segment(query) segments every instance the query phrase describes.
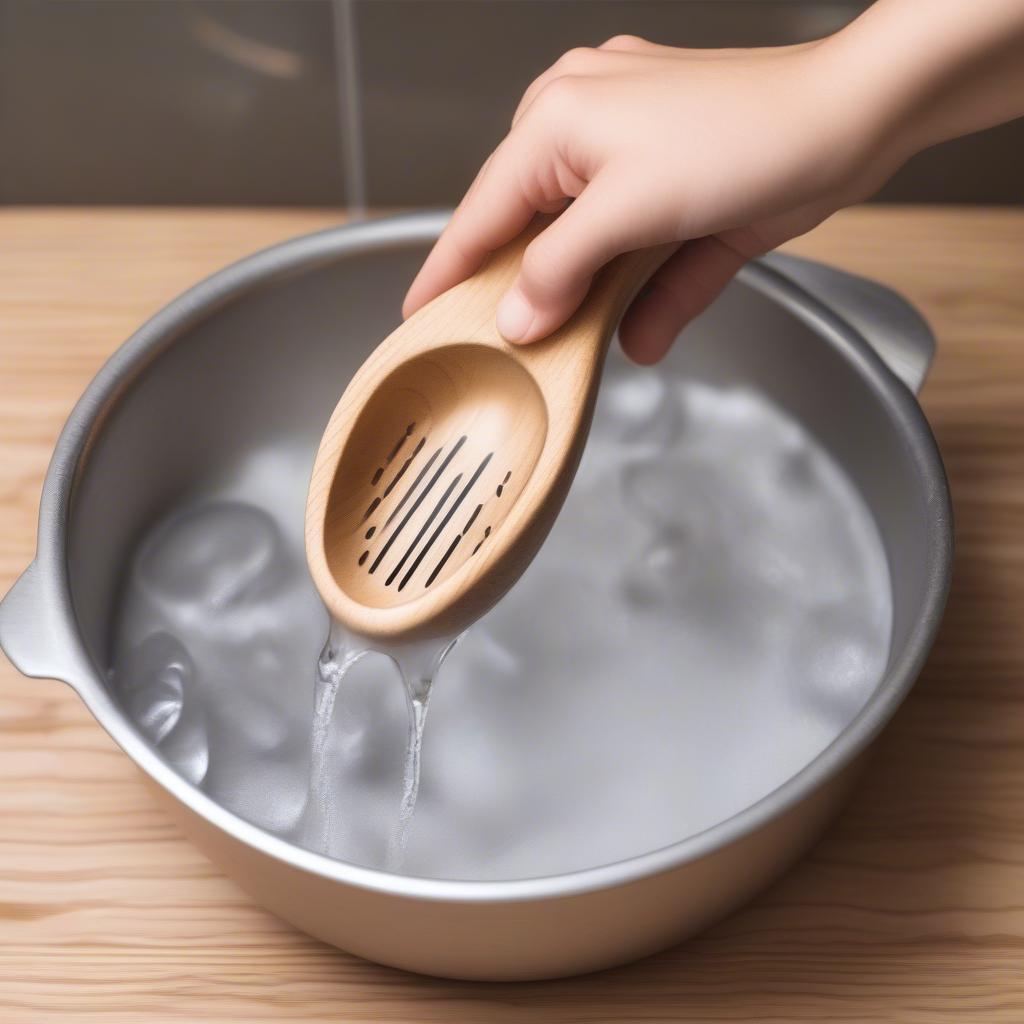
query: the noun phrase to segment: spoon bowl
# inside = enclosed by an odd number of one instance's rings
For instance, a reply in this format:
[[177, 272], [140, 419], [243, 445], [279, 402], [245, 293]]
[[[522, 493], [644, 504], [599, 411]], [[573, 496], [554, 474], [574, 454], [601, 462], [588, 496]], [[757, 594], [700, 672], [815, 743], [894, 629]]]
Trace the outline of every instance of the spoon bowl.
[[408, 641], [456, 635], [491, 608], [523, 572], [546, 537], [568, 491], [585, 444], [607, 346], [621, 314], [644, 281], [668, 255], [670, 246], [620, 256], [598, 274], [588, 296], [572, 318], [548, 339], [526, 346], [509, 345], [494, 327], [497, 304], [515, 278], [526, 246], [548, 221], [539, 219], [521, 236], [491, 257], [476, 274], [422, 308], [388, 337], [365, 362], [344, 393], [324, 433], [313, 470], [306, 512], [306, 552], [315, 584], [333, 617], [354, 634], [373, 641]]
[[333, 580], [354, 600], [369, 608], [390, 608], [418, 600], [429, 588], [441, 586], [481, 550], [505, 519], [537, 463], [548, 430], [545, 400], [532, 377], [510, 356], [485, 346], [460, 344], [443, 347], [415, 357], [395, 369], [365, 404], [342, 451], [327, 500], [324, 531], [324, 556]]

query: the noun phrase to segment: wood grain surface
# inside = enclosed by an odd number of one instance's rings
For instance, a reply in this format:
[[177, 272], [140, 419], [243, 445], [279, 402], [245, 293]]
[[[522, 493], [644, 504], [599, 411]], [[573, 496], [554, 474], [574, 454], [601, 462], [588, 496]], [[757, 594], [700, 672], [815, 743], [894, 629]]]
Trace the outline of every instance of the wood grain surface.
[[[138, 774], [69, 690], [56, 682], [22, 679], [6, 661], [0, 667], [0, 1022], [341, 1021], [607, 1022], [732, 1021], [1024, 1021], [1024, 211], [870, 208], [843, 213], [790, 248], [874, 277], [901, 291], [921, 308], [940, 336], [939, 357], [923, 396], [950, 473], [956, 510], [958, 547], [953, 592], [939, 640], [922, 678], [884, 737], [853, 803], [808, 859], [754, 903], [694, 941], [632, 966], [569, 981], [497, 986], [435, 981], [367, 964], [297, 933], [253, 904], [189, 845], [153, 803]], [[195, 279], [257, 247], [338, 221], [337, 212], [26, 209], [0, 210], [0, 591], [5, 590], [33, 553], [37, 501], [50, 450], [72, 404], [102, 362], [136, 325]]]

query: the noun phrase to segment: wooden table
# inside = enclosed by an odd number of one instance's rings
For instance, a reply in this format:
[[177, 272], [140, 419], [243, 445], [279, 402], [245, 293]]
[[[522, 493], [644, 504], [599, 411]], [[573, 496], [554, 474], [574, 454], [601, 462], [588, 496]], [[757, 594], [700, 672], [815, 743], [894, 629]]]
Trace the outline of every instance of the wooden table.
[[[138, 774], [66, 686], [21, 678], [6, 662], [0, 667], [0, 1022], [328, 1021], [621, 1022], [716, 1021], [1023, 1021], [1024, 1017], [1024, 211], [872, 208], [846, 212], [791, 248], [888, 282], [918, 304], [937, 330], [941, 352], [923, 397], [952, 478], [959, 536], [954, 588], [941, 636], [922, 679], [890, 728], [851, 807], [805, 862], [747, 908], [694, 941], [632, 966], [576, 980], [518, 985], [459, 984], [416, 977], [362, 962], [297, 933], [252, 903], [189, 845], [153, 803]], [[260, 246], [338, 221], [334, 211], [33, 210], [0, 210], [0, 593], [32, 557], [38, 496], [49, 453], [70, 406], [105, 358], [141, 321], [195, 279]]]

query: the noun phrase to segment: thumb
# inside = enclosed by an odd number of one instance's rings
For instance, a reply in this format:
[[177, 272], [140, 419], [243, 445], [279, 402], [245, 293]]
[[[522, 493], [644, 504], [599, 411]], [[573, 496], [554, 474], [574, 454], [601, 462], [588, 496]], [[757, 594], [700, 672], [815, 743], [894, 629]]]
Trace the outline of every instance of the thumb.
[[499, 332], [510, 342], [526, 343], [542, 339], [563, 325], [585, 298], [594, 274], [605, 264], [620, 253], [666, 241], [664, 237], [656, 237], [651, 216], [646, 226], [623, 201], [622, 196], [630, 194], [606, 176], [598, 175], [556, 220], [531, 242], [524, 254], [519, 276], [499, 304], [496, 321]]

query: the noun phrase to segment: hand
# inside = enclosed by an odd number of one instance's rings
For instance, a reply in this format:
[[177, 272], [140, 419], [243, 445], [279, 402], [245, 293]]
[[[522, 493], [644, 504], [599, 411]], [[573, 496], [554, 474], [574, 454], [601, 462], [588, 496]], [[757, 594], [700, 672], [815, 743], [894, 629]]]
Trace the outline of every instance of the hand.
[[760, 50], [700, 51], [659, 46], [631, 37], [616, 37], [595, 50], [571, 50], [526, 90], [509, 134], [485, 164], [408, 293], [405, 315], [474, 272], [488, 253], [520, 233], [537, 210], [553, 212], [574, 201], [527, 249], [519, 278], [499, 307], [497, 326], [508, 341], [529, 342], [550, 334], [570, 316], [586, 293], [594, 272], [620, 252], [678, 240], [685, 243], [661, 268], [624, 318], [619, 333], [626, 352], [640, 363], [660, 360], [684, 324], [706, 307], [745, 261], [816, 225], [840, 206], [870, 191], [874, 179], [865, 173], [872, 127], [828, 76], [828, 60], [819, 44]]
[[636, 362], [653, 363], [664, 355], [681, 328], [713, 300], [744, 262], [815, 226], [838, 208], [870, 196], [906, 158], [928, 145], [1024, 114], [1024, 4], [1019, 0], [931, 0], [922, 19], [920, 0], [877, 0], [861, 17], [831, 38], [798, 46], [748, 50], [690, 50], [659, 46], [628, 35], [614, 38], [599, 48], [572, 50], [528, 87], [509, 133], [484, 165], [411, 287], [404, 304], [405, 316], [474, 272], [488, 254], [516, 236], [538, 211], [563, 213], [527, 247], [520, 276], [498, 307], [497, 327], [509, 341], [530, 342], [552, 333], [577, 309], [597, 269], [621, 252], [658, 244], [681, 242], [630, 308], [619, 327], [623, 348]]

